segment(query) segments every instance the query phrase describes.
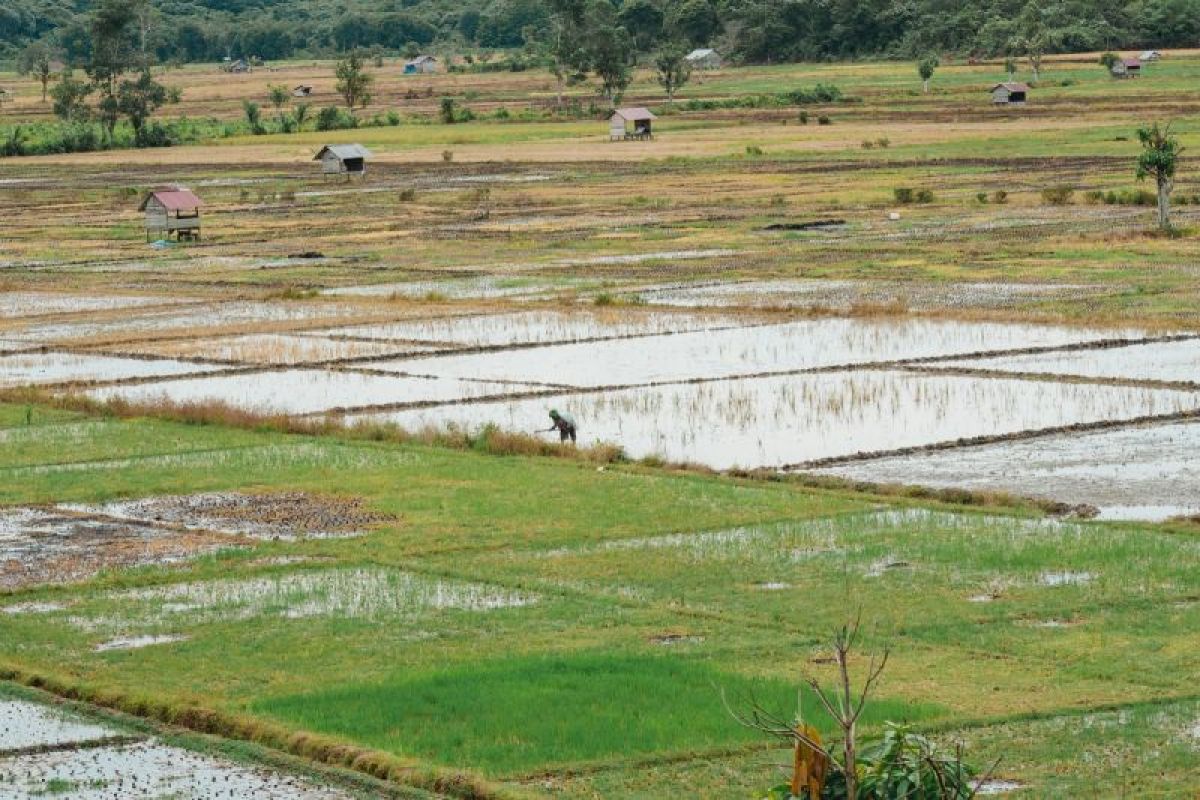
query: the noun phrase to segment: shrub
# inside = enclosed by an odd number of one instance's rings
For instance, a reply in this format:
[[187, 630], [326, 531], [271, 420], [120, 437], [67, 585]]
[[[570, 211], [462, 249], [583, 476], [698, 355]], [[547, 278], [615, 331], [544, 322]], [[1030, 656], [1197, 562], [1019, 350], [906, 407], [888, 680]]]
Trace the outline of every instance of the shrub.
[[1102, 204], [1105, 200], [1105, 192], [1098, 190], [1090, 190], [1084, 193], [1084, 197], [1085, 201], [1091, 204]]
[[439, 114], [439, 118], [443, 124], [454, 124], [457, 120], [457, 112], [456, 103], [453, 98], [443, 97], [440, 102]]
[[1041, 195], [1044, 201], [1053, 205], [1064, 205], [1070, 203], [1072, 197], [1074, 193], [1074, 188], [1067, 186], [1058, 186], [1054, 187], [1046, 187], [1041, 191]]
[[389, 126], [395, 127], [400, 125], [401, 121], [401, 116], [396, 110], [390, 110], [386, 115], [386, 121]]
[[798, 115], [799, 122], [803, 125], [807, 125], [809, 121], [809, 115], [807, 110], [801, 110]]
[[763, 152], [762, 148], [756, 145], [748, 145], [745, 149], [746, 154], [753, 157], [762, 156]]
[[917, 203], [927, 204], [934, 201], [934, 195], [932, 191], [928, 189], [921, 189], [916, 192], [915, 199]]
[[411, 202], [415, 200], [416, 196], [416, 190], [410, 187], [401, 190], [398, 195], [400, 202]]
[[839, 102], [843, 96], [841, 90], [833, 85], [819, 83], [811, 88], [800, 88], [783, 93], [779, 96], [789, 104], [800, 105]]
[[890, 139], [886, 137], [880, 137], [875, 142], [878, 147], [882, 149], [887, 149], [890, 145]]
[[996, 204], [1004, 204], [1008, 202], [1008, 193], [1004, 190], [996, 190], [992, 196], [992, 202]]
[[976, 200], [981, 204], [986, 204], [988, 201], [988, 196], [986, 192], [980, 192], [976, 194]]
[[819, 125], [830, 125], [831, 121], [830, 117], [826, 115], [819, 115], [817, 121]]
[[862, 140], [861, 145], [862, 149], [871, 150], [874, 146], [874, 142], [871, 140]]
[[442, 157], [443, 161], [448, 163], [453, 161], [454, 157], [454, 152], [450, 150], [444, 150], [442, 153]]
[[358, 123], [354, 117], [333, 106], [327, 106], [318, 112], [316, 127], [318, 131], [330, 131], [355, 128]]
[[913, 189], [909, 187], [898, 187], [893, 190], [895, 201], [902, 204], [911, 204], [914, 200], [915, 193]]
[[[912, 731], [910, 727], [888, 722], [881, 740], [862, 749], [856, 762], [859, 769], [859, 796], [865, 798], [942, 798], [946, 800], [964, 800], [974, 796], [975, 769], [964, 762], [959, 753], [942, 751], [931, 740]], [[844, 773], [834, 769], [821, 797], [837, 800], [846, 796]]]

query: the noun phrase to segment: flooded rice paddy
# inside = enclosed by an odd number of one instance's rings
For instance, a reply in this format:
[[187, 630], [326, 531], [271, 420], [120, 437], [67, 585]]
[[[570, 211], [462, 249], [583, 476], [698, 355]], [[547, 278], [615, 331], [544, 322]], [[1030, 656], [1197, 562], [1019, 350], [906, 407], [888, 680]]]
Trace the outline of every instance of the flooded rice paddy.
[[161, 800], [168, 797], [201, 800], [224, 798], [262, 798], [266, 800], [349, 800], [351, 793], [257, 765], [249, 765], [172, 746], [140, 733], [133, 733], [109, 723], [89, 720], [60, 708], [19, 699], [0, 699], [0, 795], [9, 800], [31, 800], [48, 797], [68, 797], [74, 800]]
[[120, 352], [127, 354], [181, 358], [236, 364], [288, 366], [436, 352], [437, 348], [415, 344], [338, 340], [316, 336], [292, 334], [250, 334], [200, 340], [188, 339], [120, 345]]
[[181, 404], [219, 402], [265, 414], [304, 414], [342, 408], [454, 401], [463, 399], [505, 395], [532, 388], [518, 384], [429, 377], [394, 377], [346, 371], [289, 369], [278, 371], [247, 373], [101, 388], [88, 391], [91, 397], [101, 400], [116, 398], [139, 403], [169, 402]]
[[[691, 332], [674, 335], [571, 344], [498, 353], [451, 355], [421, 359], [421, 372], [448, 377], [467, 377], [595, 387], [753, 375], [765, 372], [781, 372], [982, 352], [1070, 345], [1094, 340], [1138, 335], [1059, 327], [914, 320], [821, 319], [778, 324]], [[377, 362], [375, 369], [406, 369], [404, 365]]]
[[316, 569], [248, 578], [191, 582], [109, 592], [92, 605], [84, 604], [46, 616], [61, 619], [82, 630], [108, 636], [132, 637], [174, 635], [196, 626], [220, 622], [234, 622], [266, 617], [293, 620], [324, 618], [379, 621], [416, 620], [441, 611], [478, 613], [526, 607], [539, 601], [537, 594], [462, 581], [428, 577], [395, 569], [373, 568]]
[[560, 311], [540, 310], [532, 311], [334, 328], [322, 331], [324, 335], [365, 340], [434, 342], [467, 347], [488, 347], [644, 336], [733, 327], [747, 324], [744, 319], [726, 315], [665, 313]]
[[570, 412], [580, 424], [580, 443], [620, 442], [632, 456], [658, 455], [669, 460], [698, 462], [722, 469], [736, 467], [782, 467], [813, 461], [1065, 426], [1179, 413], [1200, 408], [1199, 394], [1176, 390], [918, 374], [905, 371], [842, 371], [691, 384], [678, 384], [614, 391], [408, 410], [373, 417], [409, 428], [458, 426], [475, 431], [490, 423], [508, 430], [531, 431], [543, 426], [548, 407]]
[[118, 295], [114, 294], [86, 295], [30, 291], [0, 292], [0, 318], [8, 319], [59, 314], [113, 310], [185, 302], [186, 299], [147, 295]]
[[47, 706], [20, 700], [0, 700], [0, 753], [41, 748], [108, 738], [114, 733], [111, 729], [59, 712]]
[[1000, 308], [1052, 298], [1066, 294], [1095, 294], [1104, 290], [1098, 286], [1022, 283], [972, 283], [916, 284], [896, 282], [803, 279], [728, 282], [691, 286], [678, 286], [642, 291], [637, 296], [646, 303], [697, 308], [739, 307], [744, 308], [834, 309], [845, 310], [866, 305], [893, 306], [915, 310], [958, 308]]
[[1096, 507], [1101, 518], [1158, 520], [1200, 514], [1200, 464], [1195, 455], [1200, 449], [1200, 422], [1180, 421], [1061, 435], [856, 462], [829, 467], [819, 472], [864, 481], [995, 491]]
[[1166, 341], [1109, 348], [947, 362], [944, 366], [1014, 373], [1060, 375], [1105, 379], [1153, 381], [1200, 384], [1200, 338], [1180, 341]]
[[218, 367], [170, 359], [142, 359], [100, 355], [60, 353], [26, 353], [0, 357], [0, 387], [122, 380], [211, 372], [216, 371]]
[[[1152, 338], [1145, 331], [899, 316], [791, 318], [755, 308], [789, 305], [797, 297], [822, 308], [900, 301], [913, 307], [1002, 306], [1096, 287], [993, 283], [910, 286], [902, 282], [784, 280], [645, 289], [644, 300], [675, 309], [626, 306], [503, 307], [504, 298], [585, 281], [482, 275], [428, 281], [453, 283], [494, 302], [483, 308], [464, 301], [452, 311], [431, 306], [389, 312], [380, 294], [422, 281], [337, 290], [338, 300], [282, 302], [250, 300], [157, 307], [82, 305], [69, 318], [14, 320], [0, 335], [10, 349], [49, 345], [47, 350], [0, 354], [0, 386], [100, 383], [79, 389], [95, 399], [196, 404], [219, 402], [263, 414], [326, 415], [349, 422], [384, 421], [411, 428], [478, 430], [489, 424], [525, 434], [543, 429], [552, 406], [576, 416], [581, 444], [619, 444], [628, 454], [702, 463], [713, 468], [812, 468], [834, 460], [852, 461], [828, 472], [870, 480], [1001, 490], [1097, 506], [1105, 516], [1153, 518], [1200, 511], [1179, 499], [1194, 480], [1184, 450], [1193, 427], [1127, 425], [1199, 411], [1200, 339]], [[55, 351], [53, 342], [86, 342], [94, 353]], [[938, 450], [921, 455], [897, 453], [922, 448]], [[1112, 425], [1111, 431], [1069, 430]]]

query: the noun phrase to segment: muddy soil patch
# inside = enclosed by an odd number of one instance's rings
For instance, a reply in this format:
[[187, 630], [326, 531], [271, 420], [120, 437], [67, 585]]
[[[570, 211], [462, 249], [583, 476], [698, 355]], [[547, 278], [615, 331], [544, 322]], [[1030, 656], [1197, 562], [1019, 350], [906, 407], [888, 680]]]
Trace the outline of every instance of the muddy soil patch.
[[231, 492], [215, 492], [191, 495], [155, 497], [110, 503], [100, 506], [73, 506], [75, 510], [96, 513], [141, 524], [165, 524], [189, 530], [215, 531], [223, 534], [270, 540], [292, 540], [316, 538], [334, 538], [358, 536], [379, 525], [395, 521], [395, 517], [371, 510], [361, 498], [293, 492], [255, 494]]
[[29, 508], [11, 508], [0, 511], [0, 588], [21, 588], [41, 584], [70, 582], [85, 579], [105, 569], [154, 564], [170, 564], [237, 544], [242, 540], [208, 532], [180, 530], [150, 523], [53, 509]]

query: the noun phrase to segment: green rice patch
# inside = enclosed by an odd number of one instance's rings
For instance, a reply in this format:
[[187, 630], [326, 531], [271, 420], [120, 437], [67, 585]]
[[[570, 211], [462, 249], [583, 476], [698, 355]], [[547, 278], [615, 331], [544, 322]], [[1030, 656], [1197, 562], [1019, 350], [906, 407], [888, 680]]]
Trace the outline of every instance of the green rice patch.
[[[751, 679], [678, 657], [582, 653], [569, 655], [530, 656], [447, 670], [427, 669], [397, 675], [382, 683], [344, 685], [322, 691], [267, 699], [254, 704], [253, 709], [311, 731], [342, 736], [377, 749], [485, 771], [493, 775], [511, 775], [567, 763], [734, 746], [763, 740], [761, 735], [738, 724], [724, 706], [722, 692], [734, 707], [744, 706], [750, 696], [788, 718], [796, 710], [796, 686], [779, 680]], [[942, 709], [930, 704], [911, 704], [883, 699], [869, 705], [862, 724], [869, 726], [884, 719], [923, 719], [939, 715]], [[803, 716], [829, 733], [830, 722], [805, 692]]]

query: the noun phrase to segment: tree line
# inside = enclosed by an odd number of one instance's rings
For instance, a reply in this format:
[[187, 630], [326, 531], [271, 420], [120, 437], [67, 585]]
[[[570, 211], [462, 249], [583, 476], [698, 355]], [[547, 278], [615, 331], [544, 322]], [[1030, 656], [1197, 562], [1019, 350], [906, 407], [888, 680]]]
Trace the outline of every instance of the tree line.
[[[156, 63], [213, 61], [250, 56], [271, 60], [303, 55], [333, 55], [370, 47], [397, 53], [428, 47], [521, 49], [545, 55], [564, 67], [561, 36], [564, 15], [580, 26], [575, 33], [594, 53], [603, 50], [648, 63], [665, 47], [715, 46], [736, 62], [757, 63], [877, 56], [915, 57], [934, 52], [984, 56], [1025, 55], [1030, 48], [1029, 30], [1037, 30], [1036, 49], [1051, 52], [1192, 45], [1200, 38], [1200, 0], [833, 0], [584, 0], [568, 3], [552, 0], [393, 0], [331, 4], [318, 0], [147, 0], [140, 22], [140, 39]], [[40, 41], [52, 47], [65, 63], [82, 66], [91, 59], [95, 45], [92, 22], [99, 0], [6, 0], [0, 7], [0, 57], [14, 58], [29, 43]]]

